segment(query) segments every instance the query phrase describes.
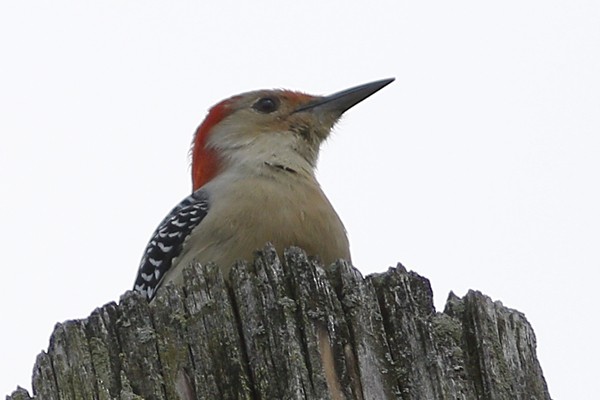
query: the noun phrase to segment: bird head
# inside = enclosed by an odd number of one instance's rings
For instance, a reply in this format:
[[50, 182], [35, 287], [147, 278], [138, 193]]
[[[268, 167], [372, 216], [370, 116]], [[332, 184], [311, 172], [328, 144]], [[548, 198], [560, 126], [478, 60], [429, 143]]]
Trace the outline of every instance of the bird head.
[[197, 190], [221, 172], [230, 168], [261, 168], [272, 166], [295, 172], [312, 175], [318, 158], [320, 145], [329, 135], [333, 126], [340, 118], [344, 112], [392, 82], [393, 78], [374, 82], [355, 87], [327, 96], [314, 96], [299, 92], [284, 90], [261, 90], [241, 94], [222, 101], [211, 108], [203, 122], [196, 131], [192, 145], [192, 169], [193, 189]]

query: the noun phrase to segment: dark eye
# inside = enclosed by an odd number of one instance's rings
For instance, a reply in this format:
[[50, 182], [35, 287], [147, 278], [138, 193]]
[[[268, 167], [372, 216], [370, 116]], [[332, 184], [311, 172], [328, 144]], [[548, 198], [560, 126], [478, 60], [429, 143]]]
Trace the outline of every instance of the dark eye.
[[265, 114], [275, 112], [279, 107], [280, 102], [278, 98], [274, 97], [264, 97], [259, 99], [253, 104], [252, 108], [257, 111]]

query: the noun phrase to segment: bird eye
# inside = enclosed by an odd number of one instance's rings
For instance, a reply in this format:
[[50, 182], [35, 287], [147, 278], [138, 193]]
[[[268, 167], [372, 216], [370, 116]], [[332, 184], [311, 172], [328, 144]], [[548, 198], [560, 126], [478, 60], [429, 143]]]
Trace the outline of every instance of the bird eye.
[[280, 102], [278, 98], [274, 97], [264, 97], [259, 99], [253, 104], [252, 108], [257, 111], [265, 114], [275, 112], [279, 107]]

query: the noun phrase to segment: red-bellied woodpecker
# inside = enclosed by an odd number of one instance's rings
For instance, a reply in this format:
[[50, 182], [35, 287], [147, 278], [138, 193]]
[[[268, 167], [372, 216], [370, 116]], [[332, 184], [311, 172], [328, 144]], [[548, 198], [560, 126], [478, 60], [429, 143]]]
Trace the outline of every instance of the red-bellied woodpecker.
[[170, 281], [181, 285], [183, 267], [194, 260], [201, 263], [214, 262], [226, 273], [237, 259], [250, 260], [256, 250], [271, 242], [279, 252], [290, 246], [298, 246], [328, 264], [340, 259], [350, 260], [349, 244], [344, 226], [315, 178], [315, 169], [321, 143], [328, 137], [333, 126], [345, 111], [392, 82], [392, 78], [359, 86], [328, 96], [320, 97], [284, 90], [261, 90], [234, 96], [213, 106], [195, 134], [192, 146], [192, 169], [193, 193], [176, 206], [164, 219], [152, 236], [141, 261], [134, 289], [143, 293], [148, 299], [152, 299], [160, 285]]

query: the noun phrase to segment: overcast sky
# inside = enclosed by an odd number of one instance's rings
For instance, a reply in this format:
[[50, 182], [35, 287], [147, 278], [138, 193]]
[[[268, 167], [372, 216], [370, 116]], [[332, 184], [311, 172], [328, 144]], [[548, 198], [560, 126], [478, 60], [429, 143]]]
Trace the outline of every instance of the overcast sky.
[[590, 399], [597, 396], [598, 360], [598, 284], [600, 260], [600, 3], [594, 1], [394, 1], [355, 6], [346, 1], [254, 2], [148, 1], [4, 1], [0, 6], [0, 184], [0, 210], [3, 289], [0, 293], [0, 397], [20, 385], [28, 387], [36, 354], [46, 349], [55, 322], [84, 317], [132, 287], [141, 254], [154, 228], [170, 208], [191, 191], [188, 151], [193, 132], [211, 105], [236, 93], [263, 88], [288, 88], [322, 95], [381, 78], [395, 77], [397, 81], [350, 111], [322, 150], [318, 175], [323, 187], [344, 221], [350, 237], [354, 263], [364, 274], [383, 271], [399, 262], [431, 280], [440, 312], [450, 289], [461, 295], [474, 288], [525, 314], [536, 332], [540, 362], [554, 399]]

